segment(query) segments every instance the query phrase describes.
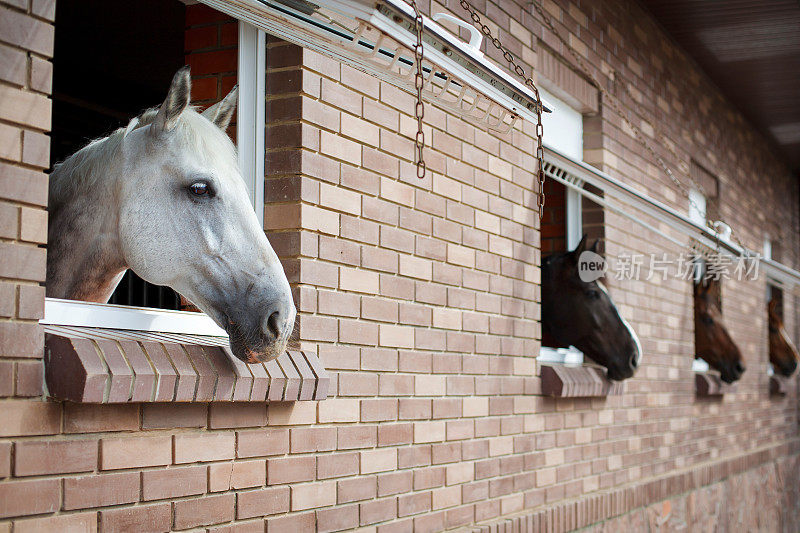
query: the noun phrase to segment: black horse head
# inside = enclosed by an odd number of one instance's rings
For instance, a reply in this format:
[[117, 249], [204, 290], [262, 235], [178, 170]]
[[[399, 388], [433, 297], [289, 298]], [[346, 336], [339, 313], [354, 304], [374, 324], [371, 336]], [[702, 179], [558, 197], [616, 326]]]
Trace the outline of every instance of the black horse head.
[[714, 296], [718, 282], [711, 279], [706, 279], [694, 285], [694, 298], [695, 354], [707, 362], [710, 367], [720, 372], [722, 380], [727, 383], [731, 383], [739, 379], [746, 369], [743, 364], [742, 354], [725, 327], [723, 323], [721, 311]]
[[[603, 284], [599, 280], [584, 281], [579, 274], [579, 263], [582, 253], [586, 251], [586, 234], [576, 249], [570, 252], [550, 256], [544, 259], [542, 266], [542, 329], [562, 344], [573, 345], [594, 361], [607, 368], [608, 379], [620, 381], [633, 376], [641, 356], [640, 342], [630, 325], [622, 318]], [[588, 251], [596, 253], [597, 241]]]

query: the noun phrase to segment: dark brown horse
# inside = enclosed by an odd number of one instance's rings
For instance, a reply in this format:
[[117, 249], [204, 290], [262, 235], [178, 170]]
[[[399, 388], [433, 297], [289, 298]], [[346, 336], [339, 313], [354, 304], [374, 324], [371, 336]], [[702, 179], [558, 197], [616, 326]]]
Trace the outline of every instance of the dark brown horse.
[[798, 361], [800, 357], [796, 348], [788, 336], [781, 318], [778, 312], [779, 299], [771, 299], [768, 304], [769, 355], [770, 361], [775, 372], [784, 376], [791, 376], [797, 367]]
[[721, 312], [716, 295], [719, 289], [718, 281], [706, 279], [694, 285], [695, 356], [706, 361], [710, 367], [720, 372], [722, 381], [731, 383], [739, 379], [746, 369], [743, 364], [743, 359], [739, 349], [724, 326]]
[[[582, 253], [586, 251], [586, 235], [572, 252], [552, 255], [542, 261], [542, 330], [562, 344], [574, 346], [597, 363], [607, 368], [607, 378], [620, 381], [632, 376], [639, 364], [642, 352], [638, 337], [628, 323], [622, 318], [604, 286], [599, 280], [584, 281], [579, 274], [579, 262]], [[597, 242], [587, 251], [596, 252]]]

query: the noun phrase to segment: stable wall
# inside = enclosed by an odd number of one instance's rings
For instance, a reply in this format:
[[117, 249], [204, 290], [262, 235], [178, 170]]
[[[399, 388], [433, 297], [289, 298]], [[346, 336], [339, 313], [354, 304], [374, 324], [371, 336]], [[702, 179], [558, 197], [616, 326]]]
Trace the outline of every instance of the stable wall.
[[[693, 394], [691, 296], [689, 283], [610, 282], [612, 294], [644, 343], [643, 365], [622, 396], [593, 399], [542, 398], [535, 358], [539, 340], [539, 252], [530, 124], [507, 139], [497, 138], [433, 107], [426, 106], [428, 178], [417, 182], [412, 164], [413, 97], [332, 61], [283, 43], [270, 41], [268, 57], [268, 144], [265, 224], [296, 291], [301, 348], [316, 351], [333, 376], [330, 400], [314, 403], [87, 406], [41, 401], [42, 332], [38, 325], [43, 297], [46, 188], [53, 3], [30, 0], [0, 6], [0, 136], [0, 210], [2, 223], [0, 353], [0, 531], [55, 530], [193, 529], [252, 531], [370, 529], [385, 531], [432, 531], [545, 513], [556, 530], [614, 519], [601, 527], [632, 526], [669, 504], [673, 511], [692, 501], [725, 502], [717, 525], [734, 527], [736, 517], [759, 516], [759, 528], [796, 531], [797, 403], [796, 382], [786, 398], [770, 398], [766, 384], [766, 332], [763, 281], [724, 286], [724, 312], [749, 367], [737, 391], [719, 400], [697, 400]], [[752, 133], [699, 71], [635, 3], [546, 4], [605, 82], [612, 68], [635, 82], [646, 109], [657, 115], [679, 151], [719, 168], [724, 214], [742, 232], [746, 244], [759, 249], [763, 231], [782, 231], [783, 261], [797, 269], [797, 183], [764, 140]], [[529, 15], [524, 4], [478, 4], [515, 53], [538, 68], [551, 91], [596, 115], [586, 118], [585, 160], [684, 210], [685, 203], [582, 78], [562, 66], [560, 44]], [[668, 245], [606, 212], [606, 252], [671, 250]], [[796, 300], [786, 308], [791, 334], [797, 333]], [[755, 502], [787, 501], [768, 513], [754, 511]], [[753, 222], [736, 224], [740, 212], [753, 213]], [[694, 523], [699, 513], [671, 514]], [[717, 130], [725, 150], [711, 146]]]

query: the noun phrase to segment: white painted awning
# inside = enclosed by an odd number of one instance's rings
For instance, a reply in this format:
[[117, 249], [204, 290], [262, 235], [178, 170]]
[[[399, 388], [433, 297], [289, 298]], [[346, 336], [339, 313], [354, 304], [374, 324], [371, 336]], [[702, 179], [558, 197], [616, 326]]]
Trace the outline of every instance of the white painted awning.
[[[312, 3], [305, 0], [202, 0], [205, 4], [281, 38], [331, 57], [407, 90], [414, 89], [415, 65], [413, 51], [416, 42], [414, 12], [404, 0], [318, 0]], [[480, 32], [469, 42], [463, 41], [427, 16], [423, 16], [424, 25], [423, 42], [424, 99], [457, 114], [474, 123], [481, 123], [496, 131], [505, 132], [511, 129], [519, 118], [536, 122], [537, 99], [532, 91], [513, 73], [494, 64], [479, 50]]]

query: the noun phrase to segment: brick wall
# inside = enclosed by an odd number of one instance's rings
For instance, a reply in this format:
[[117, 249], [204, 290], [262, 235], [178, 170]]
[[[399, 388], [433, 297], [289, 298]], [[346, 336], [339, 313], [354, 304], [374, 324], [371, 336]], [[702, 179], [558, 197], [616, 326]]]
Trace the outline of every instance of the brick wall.
[[[186, 27], [184, 38], [187, 65], [191, 66], [192, 80], [192, 103], [204, 108], [217, 102], [226, 95], [237, 82], [238, 21], [202, 4], [195, 4], [186, 6]], [[235, 127], [230, 130], [235, 134]]]
[[563, 253], [566, 249], [566, 198], [565, 200], [566, 187], [560, 183], [553, 180], [547, 180], [545, 184], [546, 203], [544, 215], [541, 222], [541, 252], [544, 257], [554, 253]]
[[[0, 398], [40, 397], [42, 389], [43, 334], [37, 323], [43, 312], [44, 288], [38, 284], [45, 280], [46, 251], [41, 245], [47, 242], [47, 176], [45, 171], [49, 166], [49, 133], [51, 122], [51, 103], [48, 97], [51, 92], [53, 39], [54, 2], [18, 1], [10, 3], [0, 3], [0, 318]], [[29, 409], [31, 414], [50, 412], [42, 402], [24, 402], [8, 399], [2, 410]]]
[[[0, 134], [11, 141], [2, 143], [0, 204], [13, 232], [0, 238], [3, 293], [0, 346], [0, 410], [0, 529], [154, 530], [207, 528], [211, 531], [328, 531], [375, 526], [379, 532], [438, 530], [534, 513], [584, 518], [583, 525], [620, 516], [620, 525], [686, 501], [724, 501], [726, 513], [748, 514], [754, 502], [788, 498], [778, 513], [786, 530], [797, 529], [791, 503], [797, 485], [753, 482], [763, 474], [797, 480], [788, 464], [797, 461], [797, 384], [784, 399], [768, 396], [764, 281], [724, 284], [725, 316], [749, 366], [737, 391], [719, 400], [696, 400], [693, 393], [691, 287], [677, 281], [609, 281], [614, 298], [640, 335], [645, 353], [641, 369], [622, 395], [601, 399], [550, 399], [541, 396], [537, 372], [540, 239], [536, 224], [531, 125], [500, 139], [430, 106], [426, 107], [429, 176], [421, 182], [413, 176], [413, 97], [339, 63], [272, 39], [268, 46], [266, 227], [296, 292], [301, 348], [316, 351], [333, 375], [331, 400], [313, 403], [87, 406], [18, 398], [39, 393], [43, 339], [34, 321], [41, 312], [44, 257], [40, 225], [46, 198], [46, 158], [33, 156], [49, 128], [46, 60], [52, 52], [52, 10], [33, 0], [0, 7], [0, 92]], [[640, 121], [659, 122], [681, 155], [718, 172], [724, 216], [734, 222], [748, 212], [749, 224], [734, 224], [750, 247], [759, 248], [765, 227], [782, 245], [784, 262], [798, 268], [797, 183], [764, 140], [750, 131], [742, 119], [638, 5], [549, 3], [545, 6], [605, 83], [612, 69], [619, 70], [643, 103]], [[587, 122], [586, 160], [683, 211], [686, 203], [604, 104]], [[534, 66], [569, 61], [558, 42], [530, 14], [523, 2], [480, 5], [515, 54]], [[612, 213], [605, 212], [606, 252], [676, 252], [675, 246]], [[196, 53], [234, 46], [223, 38], [223, 20], [189, 19], [190, 30], [214, 27]], [[577, 76], [552, 76], [574, 100], [591, 112], [590, 92]], [[796, 298], [787, 294], [786, 322], [797, 330]], [[215, 69], [194, 75], [215, 79], [217, 97], [225, 91]]]

